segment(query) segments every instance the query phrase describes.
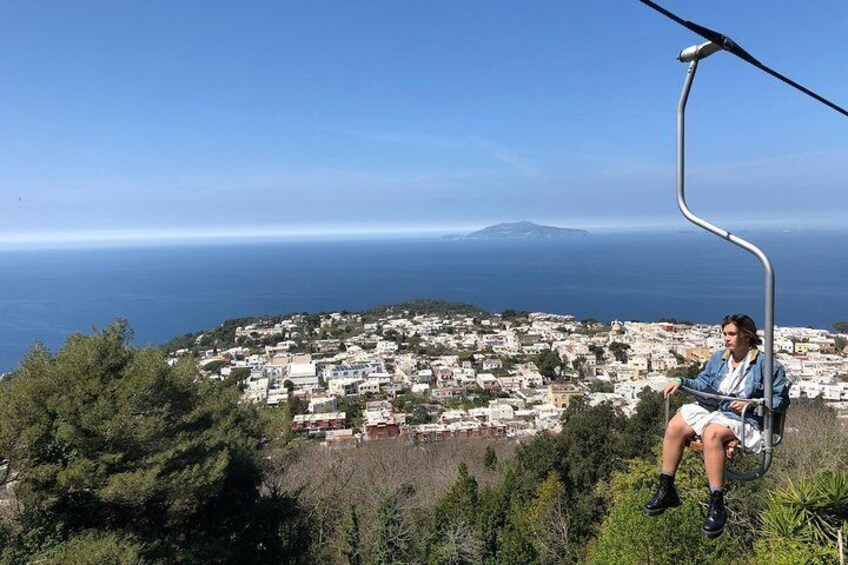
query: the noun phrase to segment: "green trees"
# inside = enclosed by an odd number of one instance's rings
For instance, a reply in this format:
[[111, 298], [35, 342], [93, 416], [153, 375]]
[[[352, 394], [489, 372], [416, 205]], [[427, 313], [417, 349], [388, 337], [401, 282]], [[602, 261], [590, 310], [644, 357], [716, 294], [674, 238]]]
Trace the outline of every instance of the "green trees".
[[496, 468], [498, 461], [498, 459], [495, 451], [490, 444], [486, 449], [484, 453], [484, 467], [489, 470], [492, 470]]
[[250, 377], [250, 369], [248, 368], [239, 367], [232, 369], [230, 373], [223, 381], [225, 383], [229, 386], [236, 388], [240, 391], [243, 391], [246, 387], [245, 381]]
[[363, 559], [360, 538], [359, 518], [355, 506], [351, 505], [349, 513], [349, 521], [345, 524], [343, 529], [341, 553], [348, 565], [362, 565]]
[[630, 345], [624, 343], [616, 342], [612, 342], [609, 346], [609, 351], [613, 354], [615, 359], [620, 362], [627, 362], [627, 353], [630, 349]]
[[542, 375], [550, 379], [557, 379], [562, 366], [562, 360], [557, 352], [549, 349], [536, 354], [533, 359], [539, 370]]
[[465, 464], [460, 464], [458, 470], [458, 479], [436, 503], [430, 514], [430, 524], [427, 530], [427, 538], [425, 542], [424, 557], [428, 563], [435, 565], [450, 563], [458, 565], [480, 563], [482, 546], [478, 526], [479, 502], [478, 484], [475, 478], [469, 474]]
[[588, 391], [591, 393], [614, 393], [614, 386], [611, 382], [597, 379], [590, 381]]
[[259, 493], [260, 469], [257, 449], [262, 432], [255, 410], [238, 403], [238, 393], [230, 387], [197, 379], [197, 368], [189, 363], [169, 368], [159, 350], [129, 348], [130, 332], [125, 323], [116, 323], [91, 336], [73, 335], [56, 357], [37, 347], [23, 361], [11, 385], [0, 393], [0, 452], [9, 459], [15, 494], [21, 509], [7, 533], [7, 544], [2, 557], [9, 562], [27, 561], [39, 556], [75, 555], [84, 550], [105, 555], [139, 555], [148, 561], [208, 562], [241, 559], [259, 562], [276, 558], [279, 547], [275, 521], [257, 522], [254, 517], [271, 518]]
[[430, 423], [432, 419], [426, 408], [420, 404], [415, 404], [412, 408], [407, 417], [407, 424], [414, 425], [425, 424]]
[[576, 371], [579, 376], [587, 376], [591, 371], [587, 366], [586, 358], [581, 355], [577, 355], [572, 361], [572, 367], [574, 371]]
[[[523, 442], [512, 457], [513, 441], [473, 438], [417, 446], [375, 441], [351, 451], [324, 450], [320, 465], [307, 441], [288, 440], [295, 399], [283, 406], [255, 408], [241, 402], [234, 384], [210, 382], [189, 362], [170, 368], [157, 350], [129, 347], [130, 331], [117, 323], [91, 336], [74, 335], [56, 356], [34, 348], [8, 385], [0, 388], [0, 455], [11, 463], [0, 467], [0, 480], [14, 496], [3, 507], [12, 518], [0, 521], [0, 563], [263, 562], [516, 564], [609, 563], [825, 563], [834, 562], [834, 532], [848, 517], [848, 440], [834, 413], [819, 400], [794, 402], [786, 434], [768, 476], [752, 484], [730, 486], [731, 524], [722, 539], [709, 543], [699, 535], [706, 490], [701, 461], [688, 454], [677, 476], [684, 505], [660, 518], [646, 519], [641, 508], [656, 484], [656, 452], [663, 429], [661, 395], [644, 390], [636, 413], [628, 418], [610, 404], [591, 407], [578, 398], [567, 408], [559, 435], [540, 434]], [[420, 399], [401, 397], [396, 405], [422, 422], [428, 418]], [[340, 407], [359, 419], [363, 400], [345, 399]], [[375, 483], [386, 489], [381, 497], [372, 496]]]
[[513, 322], [526, 322], [528, 319], [529, 313], [525, 311], [517, 311], [513, 309], [504, 309], [501, 313], [501, 317], [504, 321]]
[[548, 477], [537, 489], [534, 497], [528, 505], [525, 515], [529, 538], [541, 564], [555, 564], [574, 560], [579, 554], [572, 542], [571, 535], [572, 510], [569, 504], [569, 498], [564, 484], [555, 473], [551, 473]]
[[605, 354], [604, 349], [601, 345], [591, 344], [588, 347], [590, 352], [594, 355], [597, 362], [601, 362], [603, 359]]
[[704, 563], [747, 563], [747, 553], [740, 538], [730, 531], [716, 541], [705, 540], [700, 531], [703, 520], [702, 504], [706, 491], [704, 487], [705, 480], [700, 459], [689, 453], [677, 474], [677, 487], [683, 502], [682, 506], [668, 511], [660, 517], [649, 518], [644, 515], [643, 506], [656, 487], [657, 467], [654, 461], [636, 460], [631, 463], [627, 471], [616, 474], [606, 489], [609, 510], [602, 523], [598, 537], [590, 547], [587, 561], [592, 564], [616, 563], [623, 565], [640, 565], [646, 563], [661, 565], [698, 565]]
[[410, 316], [421, 315], [446, 315], [469, 316], [486, 316], [488, 312], [478, 307], [469, 304], [435, 299], [417, 299], [394, 304], [378, 306], [360, 312], [364, 320], [378, 320], [390, 314], [395, 314], [407, 311]]
[[688, 378], [694, 378], [698, 376], [703, 368], [703, 364], [694, 360], [693, 362], [687, 365], [682, 364], [674, 368], [667, 371], [666, 374], [669, 378], [679, 377]]
[[412, 494], [408, 488], [401, 488], [396, 492], [384, 493], [378, 506], [375, 521], [369, 565], [400, 565], [409, 561], [413, 554], [413, 530], [403, 512], [402, 503]]
[[[653, 451], [661, 440], [664, 434], [665, 424], [663, 420], [664, 414], [664, 399], [663, 395], [646, 387], [639, 395], [640, 402], [637, 406], [636, 411], [627, 421], [622, 456], [628, 458], [640, 458], [651, 459]], [[676, 395], [671, 398], [671, 404], [670, 409], [672, 415], [683, 402], [683, 395]]]
[[608, 478], [612, 471], [620, 467], [623, 463], [621, 456], [623, 444], [627, 439], [624, 434], [627, 421], [616, 408], [607, 403], [591, 407], [579, 402], [571, 402], [563, 418], [562, 431], [556, 439], [556, 455], [555, 466], [567, 487], [573, 496], [593, 496], [592, 491], [599, 480]]
[[706, 493], [702, 462], [688, 451], [677, 474], [677, 485], [684, 505], [658, 518], [646, 519], [641, 508], [654, 489], [658, 467], [644, 451], [657, 436], [648, 413], [660, 411], [660, 395], [644, 392], [635, 415], [629, 419], [627, 436], [636, 440], [626, 457], [636, 457], [625, 472], [615, 474], [607, 491], [606, 512], [596, 540], [589, 545], [589, 563], [735, 563], [818, 564], [837, 563], [835, 533], [848, 519], [848, 474], [844, 470], [848, 455], [848, 436], [837, 420], [836, 414], [819, 400], [793, 402], [786, 438], [777, 450], [774, 466], [764, 478], [748, 483], [729, 483], [727, 499], [732, 518], [729, 530], [717, 541], [705, 542], [699, 533]]
[[211, 374], [216, 373], [223, 367], [229, 365], [224, 361], [219, 360], [215, 360], [205, 364], [202, 368], [204, 372]]
[[[623, 454], [627, 448], [625, 433], [627, 421], [618, 410], [607, 404], [590, 407], [580, 400], [574, 400], [566, 411], [559, 436], [540, 434], [520, 448], [514, 459], [515, 469], [510, 487], [511, 503], [499, 539], [499, 558], [509, 562], [571, 563], [580, 561], [587, 541], [593, 536], [604, 511], [604, 503], [597, 490], [613, 471], [624, 466]], [[546, 521], [543, 525], [536, 522], [542, 515]]]
[[[132, 563], [144, 563], [143, 545], [136, 539], [131, 536], [111, 532], [95, 531], [86, 531], [72, 538], [62, 545], [41, 552], [32, 557], [32, 561], [52, 565], [97, 565], [105, 563], [115, 564]], [[21, 555], [21, 561], [25, 560]]]

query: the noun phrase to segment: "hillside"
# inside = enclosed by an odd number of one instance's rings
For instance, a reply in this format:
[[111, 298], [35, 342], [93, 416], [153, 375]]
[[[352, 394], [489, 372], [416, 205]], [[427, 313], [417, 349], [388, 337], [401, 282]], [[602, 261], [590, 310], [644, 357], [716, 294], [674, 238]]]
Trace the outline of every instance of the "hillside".
[[522, 221], [511, 223], [501, 223], [487, 227], [464, 236], [460, 235], [446, 235], [445, 239], [560, 239], [589, 234], [585, 230], [542, 225], [527, 221]]

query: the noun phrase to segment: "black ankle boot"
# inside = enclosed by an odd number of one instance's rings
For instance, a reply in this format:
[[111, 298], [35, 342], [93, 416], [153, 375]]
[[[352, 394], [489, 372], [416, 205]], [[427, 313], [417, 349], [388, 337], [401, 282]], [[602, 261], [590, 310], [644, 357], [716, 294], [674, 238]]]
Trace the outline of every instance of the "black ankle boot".
[[710, 501], [708, 511], [703, 526], [703, 533], [707, 538], [712, 539], [719, 537], [723, 532], [727, 517], [724, 505], [723, 490], [711, 492], [710, 497]]
[[681, 504], [678, 495], [674, 486], [674, 477], [666, 474], [660, 474], [658, 489], [652, 498], [646, 503], [644, 508], [645, 512], [648, 516], [656, 516], [661, 514], [668, 508], [674, 508]]

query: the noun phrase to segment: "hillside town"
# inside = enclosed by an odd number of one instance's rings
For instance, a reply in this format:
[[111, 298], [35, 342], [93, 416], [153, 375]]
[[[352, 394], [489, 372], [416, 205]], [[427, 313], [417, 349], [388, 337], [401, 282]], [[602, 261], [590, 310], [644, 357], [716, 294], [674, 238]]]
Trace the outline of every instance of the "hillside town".
[[[644, 388], [660, 392], [670, 376], [695, 375], [713, 351], [722, 347], [719, 326], [668, 320], [653, 323], [583, 320], [567, 315], [506, 311], [494, 314], [465, 307], [428, 311], [400, 305], [375, 314], [339, 312], [258, 319], [222, 331], [198, 333], [168, 354], [172, 365], [187, 355], [194, 355], [204, 375], [239, 386], [244, 401], [272, 405], [286, 405], [292, 409], [291, 431], [323, 440], [328, 445], [342, 445], [383, 438], [402, 438], [422, 442], [469, 436], [522, 437], [546, 430], [556, 433], [567, 405], [579, 396], [591, 405], [610, 401], [626, 414], [633, 413]], [[775, 351], [792, 383], [790, 397], [822, 397], [848, 424], [848, 335], [810, 328], [780, 327], [775, 329]]]

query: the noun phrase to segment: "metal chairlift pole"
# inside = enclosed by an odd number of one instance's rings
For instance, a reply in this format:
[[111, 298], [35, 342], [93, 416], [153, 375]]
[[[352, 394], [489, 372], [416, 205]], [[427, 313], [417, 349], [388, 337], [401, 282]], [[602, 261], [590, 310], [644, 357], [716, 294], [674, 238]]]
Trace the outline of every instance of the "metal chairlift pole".
[[651, 0], [639, 1], [669, 19], [706, 39], [706, 43], [686, 48], [678, 57], [680, 61], [689, 63], [689, 68], [678, 108], [677, 187], [678, 204], [684, 216], [694, 224], [754, 254], [760, 260], [765, 270], [765, 351], [764, 400], [758, 407], [763, 417], [763, 434], [764, 444], [763, 455], [759, 468], [749, 473], [738, 473], [728, 468], [728, 476], [742, 480], [758, 478], [767, 471], [771, 463], [774, 445], [775, 420], [773, 410], [773, 389], [774, 349], [773, 345], [774, 309], [774, 273], [770, 262], [763, 252], [754, 245], [694, 215], [686, 205], [684, 193], [684, 122], [686, 102], [699, 61], [720, 50], [726, 51], [786, 84], [847, 117], [848, 111], [806, 87], [762, 63], [728, 36], [680, 17]]
[[747, 473], [739, 473], [728, 470], [728, 476], [738, 480], [748, 480], [757, 478], [766, 473], [771, 464], [773, 453], [773, 414], [774, 336], [774, 299], [775, 277], [772, 265], [766, 254], [755, 245], [695, 215], [689, 208], [685, 199], [685, 112], [688, 99], [699, 61], [722, 49], [719, 45], [708, 42], [685, 49], [680, 53], [678, 59], [689, 64], [678, 106], [677, 117], [677, 162], [676, 185], [678, 206], [685, 218], [697, 226], [734, 244], [755, 255], [764, 267], [765, 275], [765, 305], [764, 340], [765, 344], [763, 421], [763, 436], [764, 444], [761, 461], [756, 469]]

